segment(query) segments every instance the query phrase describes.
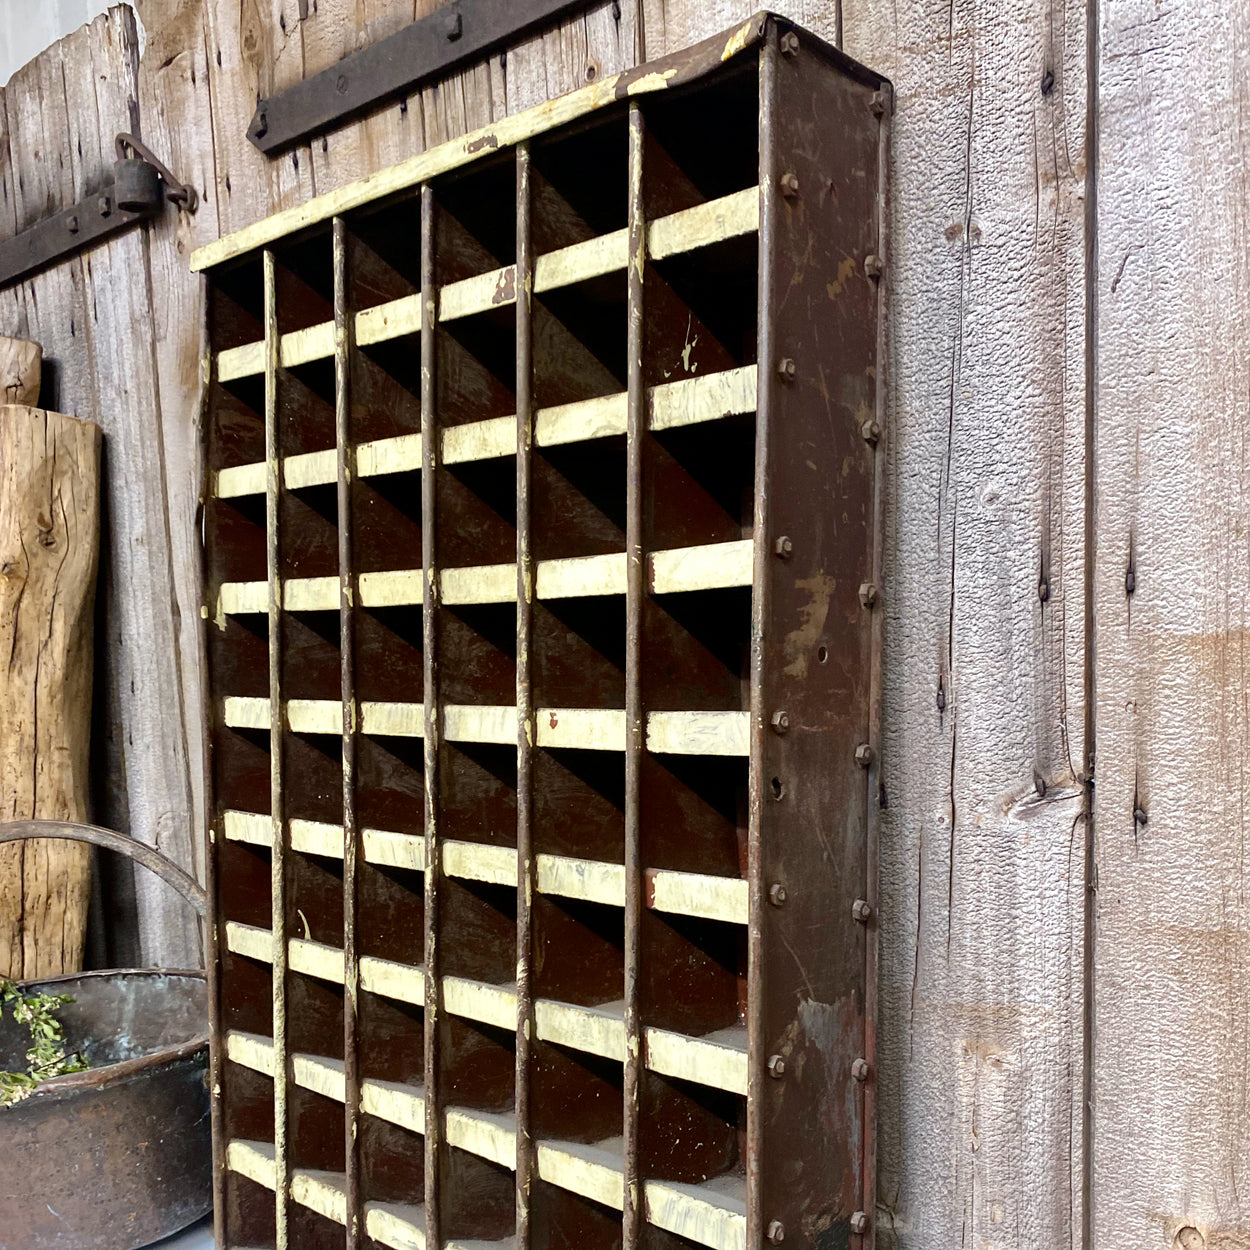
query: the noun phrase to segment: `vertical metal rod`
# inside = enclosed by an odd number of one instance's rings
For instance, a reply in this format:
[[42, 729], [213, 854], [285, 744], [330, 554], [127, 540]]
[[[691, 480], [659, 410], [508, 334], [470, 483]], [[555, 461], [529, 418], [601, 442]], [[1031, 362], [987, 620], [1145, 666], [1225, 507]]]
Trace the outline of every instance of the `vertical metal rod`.
[[775, 264], [777, 160], [775, 148], [775, 113], [777, 38], [775, 24], [771, 23], [760, 51], [759, 106], [760, 120], [758, 320], [756, 447], [753, 527], [754, 549], [750, 675], [751, 748], [749, 774], [748, 880], [749, 892], [748, 943], [748, 1003], [747, 1198], [746, 1245], [755, 1247], [764, 1243], [765, 1216], [762, 1208], [761, 1151], [765, 1088], [764, 954], [763, 927], [767, 920], [762, 879], [761, 817], [764, 793], [765, 710], [762, 697], [764, 647], [771, 606], [771, 541], [768, 511], [768, 453], [777, 350], [772, 294]]
[[[225, 1087], [223, 1079], [225, 1036], [223, 1025], [222, 946], [218, 939], [220, 914], [217, 887], [217, 840], [222, 833], [216, 816], [212, 772], [213, 727], [216, 699], [210, 696], [201, 701], [205, 808], [205, 885], [208, 908], [204, 923], [207, 943], [205, 955], [210, 1037], [209, 1065], [214, 1245], [227, 1246], [226, 1212], [225, 1121]], [[211, 415], [211, 396], [216, 377], [216, 357], [208, 340], [212, 291], [205, 303], [205, 350], [202, 362], [202, 386], [201, 429], [206, 431]], [[197, 643], [200, 672], [208, 674], [207, 611], [202, 610], [197, 630]], [[200, 502], [207, 498], [208, 468], [208, 437], [200, 438]], [[200, 544], [200, 583], [203, 591], [209, 590], [207, 544]]]
[[287, 1076], [286, 997], [287, 984], [286, 849], [283, 782], [282, 632], [280, 562], [280, 455], [277, 414], [279, 344], [274, 253], [267, 248], [263, 255], [265, 362], [264, 414], [266, 469], [266, 541], [267, 559], [272, 856], [271, 865], [274, 1092], [274, 1152], [275, 1166], [276, 1250], [288, 1250]]
[[439, 1165], [441, 1156], [442, 1114], [439, 1075], [440, 991], [438, 939], [438, 891], [441, 863], [438, 823], [441, 711], [438, 694], [437, 619], [439, 586], [436, 538], [436, 483], [439, 455], [437, 411], [437, 373], [434, 195], [428, 182], [421, 187], [421, 423], [422, 469], [421, 482], [423, 593], [425, 860], [424, 964], [425, 968], [424, 1043], [425, 1098], [425, 1189], [426, 1245], [441, 1246], [439, 1227]]
[[530, 656], [534, 586], [534, 568], [531, 541], [531, 472], [533, 433], [532, 291], [534, 263], [531, 226], [530, 157], [528, 144], [521, 143], [516, 152], [516, 355], [517, 613], [516, 703], [517, 707], [517, 1009], [515, 1100], [516, 1134], [516, 1250], [531, 1250], [530, 1199], [534, 1170], [534, 1145], [531, 1124], [531, 1048], [535, 1033], [532, 980], [532, 902], [535, 890], [535, 850], [533, 842], [533, 753], [536, 736]]
[[[868, 1250], [875, 1241], [878, 1070], [877, 1061], [878, 962], [878, 900], [880, 803], [882, 670], [884, 610], [872, 612], [868, 743], [873, 747], [873, 760], [866, 777], [866, 880], [864, 897], [872, 907], [871, 919], [865, 927], [865, 1032], [864, 1057], [869, 1065], [868, 1079], [863, 1083], [862, 1132], [863, 1151], [861, 1208], [869, 1218], [869, 1233], [861, 1238], [861, 1247]], [[878, 156], [878, 230], [877, 253], [883, 264], [877, 292], [876, 377], [875, 416], [879, 431], [874, 453], [874, 493], [872, 543], [872, 582], [879, 586], [883, 584], [885, 504], [885, 457], [888, 444], [887, 430], [889, 358], [888, 317], [890, 148], [892, 91], [882, 89], [887, 102], [879, 123]]]
[[355, 798], [357, 709], [354, 672], [355, 604], [355, 576], [353, 563], [351, 494], [355, 459], [350, 430], [352, 334], [353, 324], [349, 287], [347, 226], [341, 216], [333, 220], [333, 256], [337, 496], [340, 602], [340, 655], [342, 723], [343, 837], [345, 1147], [347, 1204], [346, 1250], [357, 1250], [363, 1241], [360, 1160], [358, 1136], [360, 1088], [358, 1031], [359, 960], [357, 936], [359, 837]]
[[641, 977], [642, 867], [641, 834], [641, 774], [644, 731], [641, 680], [642, 615], [643, 611], [642, 445], [645, 428], [645, 397], [642, 368], [644, 313], [643, 303], [646, 256], [646, 230], [643, 195], [644, 120], [638, 103], [632, 103], [629, 112], [627, 323], [627, 409], [626, 646], [625, 863], [626, 893], [624, 951], [626, 1054], [623, 1077], [623, 1164], [624, 1172], [623, 1249], [631, 1250], [638, 1245], [643, 1213], [642, 1188], [639, 1174], [640, 1086], [642, 1063]]

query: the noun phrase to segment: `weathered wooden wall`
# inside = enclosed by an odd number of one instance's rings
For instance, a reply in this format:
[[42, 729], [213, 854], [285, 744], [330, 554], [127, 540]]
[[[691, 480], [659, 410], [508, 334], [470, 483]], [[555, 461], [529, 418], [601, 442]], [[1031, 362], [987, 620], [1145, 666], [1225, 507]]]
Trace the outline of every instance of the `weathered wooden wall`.
[[[1190, 12], [1144, 0], [945, 0], [787, 0], [774, 6], [889, 75], [896, 84], [890, 282], [892, 327], [883, 763], [879, 1242], [880, 1246], [1231, 1250], [1250, 1248], [1250, 953], [1245, 840], [1247, 525], [1243, 518], [1248, 380], [1246, 187], [1247, 0]], [[201, 808], [195, 509], [201, 290], [184, 265], [189, 248], [484, 122], [727, 27], [751, 11], [749, 0], [619, 0], [270, 164], [243, 137], [256, 100], [438, 6], [436, 0], [311, 0], [301, 21], [298, 0], [137, 0], [149, 43], [140, 63], [123, 9], [44, 56], [9, 86], [3, 231], [59, 205], [100, 174], [100, 137], [129, 121], [204, 197], [194, 219], [170, 212], [148, 238], [136, 234], [0, 298], [0, 332], [32, 334], [61, 362], [59, 403], [102, 421], [109, 435], [109, 560], [102, 718], [110, 754], [100, 813], [192, 862]], [[190, 956], [192, 934], [149, 894], [140, 898], [144, 957]], [[1082, 795], [1095, 726], [1099, 784], [1090, 823]]]

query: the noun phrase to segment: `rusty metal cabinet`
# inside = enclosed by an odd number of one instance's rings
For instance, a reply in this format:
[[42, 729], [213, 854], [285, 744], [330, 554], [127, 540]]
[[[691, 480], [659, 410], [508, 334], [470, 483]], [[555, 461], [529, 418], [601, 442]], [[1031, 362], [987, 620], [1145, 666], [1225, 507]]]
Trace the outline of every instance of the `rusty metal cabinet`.
[[221, 1238], [228, 1247], [749, 1247], [865, 1245], [872, 1237], [874, 944], [883, 219], [888, 84], [803, 31], [764, 14], [720, 38], [516, 116], [224, 239], [195, 254], [210, 283], [210, 399], [205, 529], [207, 641], [211, 672], [214, 1120]]

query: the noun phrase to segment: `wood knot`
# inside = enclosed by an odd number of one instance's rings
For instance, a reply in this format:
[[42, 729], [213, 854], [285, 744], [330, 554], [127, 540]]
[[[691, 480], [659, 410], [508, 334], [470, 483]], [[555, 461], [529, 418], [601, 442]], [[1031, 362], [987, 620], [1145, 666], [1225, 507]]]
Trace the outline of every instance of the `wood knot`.
[[1175, 1250], [1205, 1250], [1206, 1243], [1205, 1238], [1194, 1226], [1184, 1226], [1176, 1235], [1173, 1245]]

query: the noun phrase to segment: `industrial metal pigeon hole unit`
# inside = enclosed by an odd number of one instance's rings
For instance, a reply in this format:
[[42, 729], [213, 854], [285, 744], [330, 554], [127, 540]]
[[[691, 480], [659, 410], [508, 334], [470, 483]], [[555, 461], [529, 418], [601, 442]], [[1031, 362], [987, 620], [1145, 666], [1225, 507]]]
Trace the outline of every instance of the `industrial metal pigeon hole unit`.
[[204, 624], [210, 668], [213, 1111], [221, 1247], [574, 1250], [861, 1246], [871, 1242], [874, 1198], [874, 1014], [884, 216], [889, 84], [807, 33], [765, 13], [723, 36], [506, 119], [211, 244], [193, 258], [210, 282]]

